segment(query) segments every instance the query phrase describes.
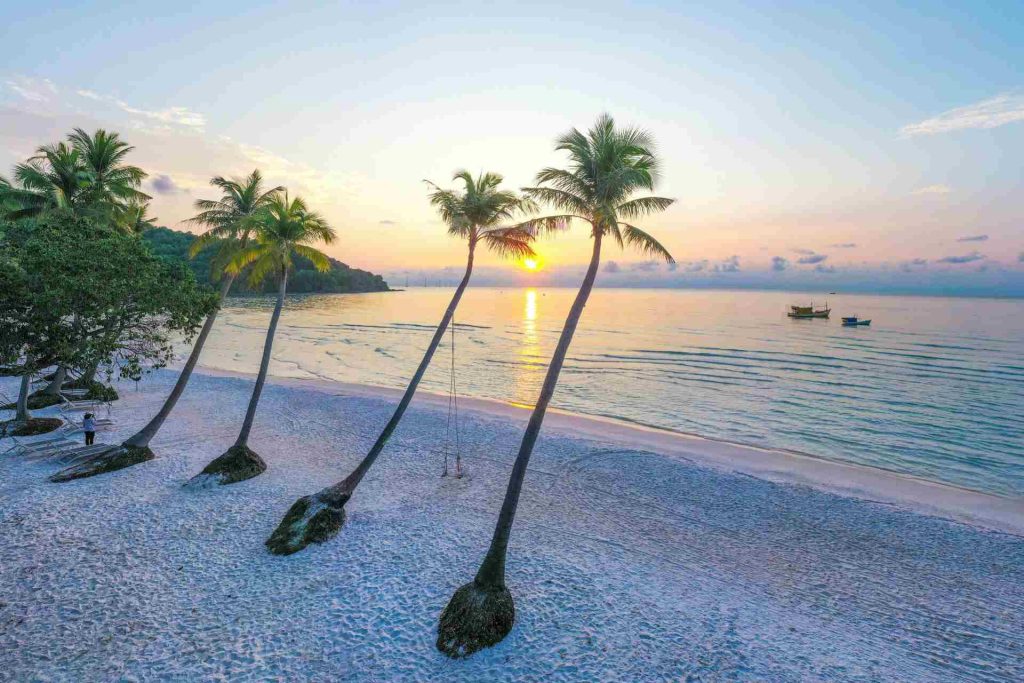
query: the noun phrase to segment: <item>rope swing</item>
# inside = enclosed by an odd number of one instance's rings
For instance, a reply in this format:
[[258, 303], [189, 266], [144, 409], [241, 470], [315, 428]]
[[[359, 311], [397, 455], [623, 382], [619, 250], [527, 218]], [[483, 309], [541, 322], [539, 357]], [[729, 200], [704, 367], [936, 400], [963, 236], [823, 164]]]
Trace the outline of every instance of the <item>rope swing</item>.
[[[451, 321], [451, 354], [448, 411], [444, 447], [444, 468], [441, 476], [446, 477], [449, 473], [448, 469], [449, 453], [453, 452], [455, 459], [455, 478], [461, 478], [463, 474], [461, 462], [461, 446], [456, 379], [456, 340], [454, 315]], [[454, 447], [452, 451], [452, 442], [454, 442]]]

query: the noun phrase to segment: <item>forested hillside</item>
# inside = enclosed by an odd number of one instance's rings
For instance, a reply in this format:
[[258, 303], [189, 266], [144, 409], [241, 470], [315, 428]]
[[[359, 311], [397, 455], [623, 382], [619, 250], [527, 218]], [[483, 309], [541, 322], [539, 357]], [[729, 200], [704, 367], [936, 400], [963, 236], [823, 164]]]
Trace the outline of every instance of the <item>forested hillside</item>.
[[[296, 256], [293, 271], [289, 274], [288, 293], [305, 293], [314, 292], [333, 293], [387, 291], [389, 287], [382, 276], [351, 267], [332, 258], [330, 271], [322, 273], [317, 271], [309, 260]], [[143, 238], [157, 256], [168, 260], [187, 262], [200, 282], [212, 283], [210, 263], [214, 252], [213, 248], [202, 252], [193, 259], [189, 259], [188, 251], [196, 236], [187, 232], [176, 231], [165, 227], [158, 227], [145, 232]], [[275, 278], [267, 278], [262, 285], [255, 290], [248, 287], [244, 277], [239, 277], [230, 290], [233, 295], [275, 292], [277, 286]]]

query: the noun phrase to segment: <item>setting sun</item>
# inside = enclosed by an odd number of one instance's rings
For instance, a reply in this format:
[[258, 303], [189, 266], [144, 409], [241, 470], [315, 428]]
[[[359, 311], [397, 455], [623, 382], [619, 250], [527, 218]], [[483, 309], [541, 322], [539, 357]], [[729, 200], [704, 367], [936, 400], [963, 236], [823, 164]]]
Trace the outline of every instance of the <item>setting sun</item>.
[[539, 263], [537, 259], [533, 258], [525, 258], [522, 263], [523, 268], [528, 271], [536, 271], [539, 267]]

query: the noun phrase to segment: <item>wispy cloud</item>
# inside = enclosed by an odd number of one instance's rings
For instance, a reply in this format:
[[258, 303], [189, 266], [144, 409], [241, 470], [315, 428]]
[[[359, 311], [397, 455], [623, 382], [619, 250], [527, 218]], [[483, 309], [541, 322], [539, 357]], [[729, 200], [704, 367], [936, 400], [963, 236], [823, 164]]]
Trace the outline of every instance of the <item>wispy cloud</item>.
[[814, 269], [816, 272], [829, 274], [836, 272], [836, 267], [829, 265], [819, 264]]
[[771, 263], [771, 268], [773, 271], [780, 272], [784, 271], [789, 266], [789, 262], [786, 258], [779, 256], [773, 256]]
[[610, 260], [605, 263], [602, 270], [606, 273], [613, 274], [620, 273], [621, 269], [618, 263]]
[[649, 261], [638, 262], [630, 264], [629, 269], [632, 272], [653, 272], [659, 270], [660, 266], [659, 262], [651, 260]]
[[913, 195], [942, 195], [949, 194], [952, 190], [949, 186], [941, 184], [935, 184], [922, 187], [917, 189], [912, 192]]
[[949, 256], [938, 260], [939, 263], [954, 264], [964, 264], [982, 260], [986, 257], [976, 250], [970, 253], [965, 255]]
[[837, 243], [828, 245], [833, 248], [846, 249], [856, 248], [858, 246], [856, 243], [849, 242], [845, 243]]
[[795, 253], [805, 255], [813, 255], [816, 253], [814, 250], [803, 248], [795, 248], [791, 250]]
[[23, 99], [33, 103], [44, 103], [50, 101], [58, 94], [58, 90], [54, 83], [48, 79], [16, 75], [4, 80], [4, 85]]
[[899, 132], [904, 137], [939, 134], [967, 129], [990, 129], [1018, 121], [1024, 120], [1024, 95], [1017, 93], [1005, 93], [976, 103], [952, 109], [920, 122], [903, 126]]
[[956, 240], [958, 242], [983, 242], [988, 240], [989, 238], [988, 234], [980, 234], [978, 235], [974, 235], [961, 237]]
[[915, 269], [927, 266], [929, 260], [922, 258], [916, 258], [904, 262], [899, 265], [900, 270], [904, 272], [911, 272]]
[[818, 264], [826, 260], [829, 256], [822, 254], [812, 254], [810, 255], [804, 256], [798, 259], [798, 263], [805, 265]]
[[395, 225], [398, 223], [396, 221], [387, 219], [383, 219], [378, 221], [378, 224], [382, 225], [391, 226]]
[[133, 123], [138, 128], [155, 123], [168, 129], [172, 126], [177, 126], [196, 131], [201, 131], [205, 128], [206, 120], [203, 114], [182, 106], [172, 106], [160, 109], [146, 109], [128, 103], [114, 96], [100, 93], [85, 89], [76, 89], [75, 94], [82, 98], [111, 105], [123, 112], [140, 118]]

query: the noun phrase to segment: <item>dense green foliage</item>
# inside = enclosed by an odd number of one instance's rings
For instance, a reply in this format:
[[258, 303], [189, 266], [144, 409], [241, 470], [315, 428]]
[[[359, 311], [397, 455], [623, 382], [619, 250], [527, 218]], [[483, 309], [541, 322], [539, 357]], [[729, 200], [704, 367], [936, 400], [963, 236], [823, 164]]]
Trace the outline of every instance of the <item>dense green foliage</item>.
[[146, 368], [164, 366], [172, 357], [171, 333], [193, 334], [216, 303], [216, 295], [206, 287], [200, 287], [186, 267], [159, 259], [134, 235], [66, 209], [50, 209], [33, 219], [19, 223], [17, 230], [5, 230], [0, 245], [0, 312], [0, 360], [10, 363], [22, 357], [26, 372], [54, 364], [72, 368], [102, 366], [130, 378], [138, 378]]
[[[380, 275], [353, 268], [335, 259], [330, 259], [331, 269], [326, 272], [318, 272], [312, 261], [299, 255], [294, 258], [293, 269], [289, 276], [288, 288], [291, 293], [308, 293], [312, 292], [333, 293], [387, 291], [389, 286]], [[196, 235], [159, 226], [144, 233], [143, 238], [155, 255], [172, 262], [187, 263], [200, 282], [214, 283], [212, 273], [215, 250], [203, 250], [190, 260], [189, 251], [192, 244], [196, 239]], [[248, 283], [247, 277], [239, 277], [233, 284], [230, 294], [237, 295], [272, 293], [276, 288], [276, 282], [268, 279], [254, 289]]]

